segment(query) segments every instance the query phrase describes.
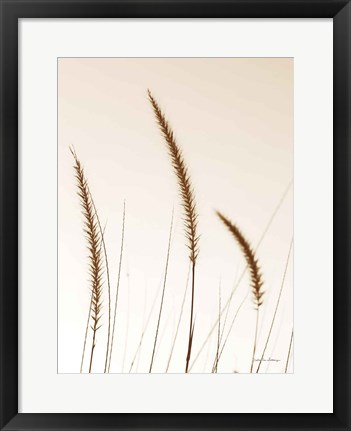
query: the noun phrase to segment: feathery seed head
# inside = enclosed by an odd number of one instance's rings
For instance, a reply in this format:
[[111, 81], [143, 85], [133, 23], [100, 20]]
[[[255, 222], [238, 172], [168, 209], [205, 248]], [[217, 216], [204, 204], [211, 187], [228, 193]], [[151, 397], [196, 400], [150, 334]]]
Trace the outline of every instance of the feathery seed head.
[[101, 249], [101, 238], [90, 192], [83, 168], [74, 150], [70, 148], [72, 154], [75, 162], [74, 167], [77, 184], [77, 193], [80, 199], [80, 203], [84, 220], [84, 227], [83, 229], [86, 236], [89, 262], [89, 272], [91, 287], [91, 318], [93, 322], [92, 328], [95, 333], [102, 325], [98, 325], [101, 318], [102, 306], [102, 286], [103, 264]]
[[239, 228], [220, 212], [216, 210], [216, 213], [219, 218], [228, 229], [234, 237], [238, 243], [243, 253], [247, 263], [249, 269], [251, 280], [251, 285], [254, 297], [254, 301], [257, 308], [261, 306], [263, 302], [263, 298], [264, 293], [262, 289], [263, 283], [262, 276], [259, 264], [254, 251], [247, 239], [243, 235]]
[[156, 101], [148, 89], [148, 96], [151, 104], [158, 124], [162, 134], [167, 144], [168, 152], [170, 156], [173, 168], [177, 178], [184, 215], [183, 222], [184, 220], [185, 234], [187, 241], [187, 246], [190, 252], [189, 257], [192, 262], [195, 262], [198, 256], [199, 249], [198, 248], [199, 237], [197, 233], [197, 221], [198, 217], [196, 207], [194, 193], [186, 165], [180, 148], [176, 142], [173, 132], [169, 124]]

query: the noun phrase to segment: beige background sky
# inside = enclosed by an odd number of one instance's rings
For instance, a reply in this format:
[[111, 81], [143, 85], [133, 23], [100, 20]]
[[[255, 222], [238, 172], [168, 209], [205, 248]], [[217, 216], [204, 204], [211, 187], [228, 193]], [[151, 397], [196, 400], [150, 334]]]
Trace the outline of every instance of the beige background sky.
[[[113, 291], [116, 281], [123, 203], [126, 199], [126, 236], [112, 372], [128, 372], [140, 338], [141, 331], [162, 281], [171, 212], [175, 207], [175, 221], [165, 302], [154, 372], [164, 372], [166, 366], [184, 292], [188, 266], [177, 186], [166, 148], [155, 122], [146, 92], [150, 87], [172, 126], [189, 168], [197, 198], [201, 239], [195, 302], [196, 324], [193, 352], [194, 357], [216, 319], [218, 308], [218, 286], [221, 279], [222, 303], [226, 300], [246, 264], [236, 244], [214, 215], [214, 209], [219, 209], [239, 225], [253, 245], [257, 244], [277, 205], [292, 179], [293, 171], [293, 59], [127, 59], [63, 59], [58, 59], [58, 208], [59, 212], [58, 351], [58, 372], [78, 373], [89, 300], [86, 251], [69, 147], [73, 145], [84, 166], [101, 220], [107, 221], [106, 238], [110, 262]], [[261, 354], [279, 291], [293, 231], [293, 191], [291, 187], [257, 252], [262, 268], [266, 293], [261, 315], [261, 328], [258, 350]], [[255, 325], [255, 313], [250, 295], [239, 313], [220, 362], [218, 372], [248, 372]], [[280, 361], [265, 364], [263, 371], [282, 372], [286, 361], [293, 321], [293, 300], [292, 263], [290, 261], [280, 306], [267, 355]], [[181, 326], [170, 368], [170, 372], [183, 372], [186, 352], [190, 297], [188, 295]], [[147, 372], [150, 361], [160, 295], [158, 297], [134, 371]], [[216, 336], [215, 332], [193, 368], [194, 372], [210, 371], [215, 352]], [[242, 300], [247, 295], [249, 279], [245, 275], [236, 292], [228, 316], [227, 330]], [[102, 372], [107, 324], [105, 319], [96, 348], [93, 372]]]

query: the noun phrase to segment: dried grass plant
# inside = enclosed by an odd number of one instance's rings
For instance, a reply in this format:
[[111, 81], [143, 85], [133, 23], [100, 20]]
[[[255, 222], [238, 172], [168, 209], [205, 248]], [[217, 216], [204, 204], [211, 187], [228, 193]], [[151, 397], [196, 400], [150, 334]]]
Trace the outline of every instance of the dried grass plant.
[[181, 150], [177, 143], [172, 129], [161, 110], [157, 102], [148, 89], [148, 96], [152, 106], [159, 127], [167, 145], [173, 168], [177, 178], [183, 210], [184, 219], [185, 234], [189, 251], [189, 258], [192, 265], [192, 280], [191, 299], [190, 320], [185, 372], [188, 373], [193, 341], [194, 327], [194, 308], [195, 286], [196, 263], [198, 256], [199, 250], [198, 246], [199, 236], [197, 232], [197, 222], [198, 216], [196, 208], [194, 192], [186, 164]]
[[284, 368], [284, 373], [286, 373], [288, 372], [290, 356], [291, 356], [291, 351], [293, 342], [293, 338], [294, 332], [292, 329], [290, 340], [288, 352], [286, 361], [285, 370]]
[[156, 329], [155, 334], [153, 347], [151, 360], [149, 370], [151, 374], [154, 361], [155, 353], [158, 337], [162, 314], [164, 299], [166, 288], [169, 261], [171, 245], [172, 237], [173, 224], [174, 214], [174, 207], [172, 211], [170, 227], [169, 234], [168, 242], [166, 259], [165, 266], [163, 282], [163, 286], [160, 304], [159, 312]]
[[90, 356], [89, 373], [91, 373], [92, 368], [94, 351], [96, 346], [96, 335], [101, 326], [100, 322], [102, 315], [102, 305], [103, 281], [102, 283], [103, 271], [102, 238], [97, 218], [87, 180], [82, 166], [74, 150], [75, 149], [69, 148], [75, 160], [74, 168], [77, 185], [77, 192], [80, 200], [81, 208], [84, 220], [84, 232], [86, 237], [88, 253], [91, 297], [90, 312], [90, 318], [92, 321], [91, 328], [93, 332], [91, 352]]
[[126, 211], [126, 203], [124, 200], [123, 207], [122, 227], [121, 236], [121, 244], [119, 257], [118, 270], [115, 301], [114, 304], [114, 312], [112, 329], [111, 340], [110, 350], [109, 355], [107, 372], [110, 372], [111, 363], [113, 351], [115, 331], [117, 312], [119, 293], [121, 273], [123, 256], [124, 246], [125, 229]]
[[270, 327], [262, 353], [256, 372], [257, 373], [259, 373], [260, 368], [269, 343], [272, 332], [276, 317], [279, 306], [282, 293], [285, 282], [287, 272], [291, 253], [293, 245], [293, 239], [292, 237], [290, 244], [288, 253], [285, 265], [284, 273], [283, 275], [279, 293], [276, 305], [274, 311]]
[[[241, 301], [227, 332], [226, 327], [231, 301], [237, 288], [247, 269], [249, 271], [251, 292], [256, 314], [255, 332], [253, 340], [253, 349], [250, 370], [252, 374], [257, 350], [258, 331], [260, 320], [260, 308], [263, 303], [263, 282], [261, 269], [255, 252], [263, 239], [290, 188], [290, 183], [272, 216], [256, 248], [251, 245], [238, 226], [220, 212], [215, 213], [234, 238], [240, 249], [246, 262], [246, 266], [224, 306], [222, 306], [221, 284], [218, 293], [218, 317], [195, 359], [192, 358], [195, 322], [195, 298], [197, 266], [199, 251], [198, 216], [194, 190], [182, 150], [178, 144], [171, 126], [152, 93], [148, 89], [148, 97], [158, 126], [164, 139], [173, 170], [175, 174], [179, 191], [189, 263], [189, 286], [191, 286], [190, 314], [185, 363], [185, 373], [189, 373], [217, 326], [217, 334], [215, 358], [210, 366], [211, 373], [217, 373], [220, 359], [238, 314], [246, 298]], [[88, 370], [92, 372], [94, 355], [98, 332], [102, 325], [103, 310], [104, 282], [105, 277], [107, 282], [108, 310], [107, 341], [106, 352], [104, 359], [104, 373], [110, 372], [114, 341], [120, 282], [124, 244], [126, 207], [124, 201], [122, 231], [115, 297], [112, 299], [108, 258], [104, 236], [104, 233], [84, 169], [74, 149], [70, 148], [74, 161], [74, 170], [78, 195], [83, 219], [83, 230], [85, 235], [88, 258], [89, 286], [90, 295], [89, 312], [87, 317], [80, 370], [82, 374], [89, 330], [92, 330], [90, 357]], [[172, 211], [164, 273], [162, 285], [162, 291], [153, 342], [151, 360], [148, 365], [150, 374], [153, 369], [156, 355], [162, 342], [162, 337], [166, 330], [168, 319], [164, 325], [162, 317], [165, 296], [172, 235], [174, 212]], [[270, 328], [256, 372], [259, 372], [270, 338], [281, 296], [292, 246], [291, 241], [282, 283]], [[140, 352], [144, 337], [158, 297], [157, 292], [146, 323], [143, 327], [139, 343], [129, 369], [132, 372], [136, 359], [140, 360]], [[186, 300], [188, 286], [187, 282], [175, 333], [172, 337], [171, 349], [166, 367], [166, 374], [170, 365]], [[129, 316], [129, 296], [128, 307], [127, 328], [122, 368], [123, 373], [127, 348]], [[293, 340], [292, 331], [285, 366], [285, 373], [287, 373]], [[111, 307], [111, 300], [115, 298], [113, 311]], [[164, 332], [160, 331], [161, 319]], [[247, 296], [251, 295], [249, 290]]]
[[181, 322], [183, 314], [186, 297], [188, 289], [190, 274], [190, 265], [189, 267], [186, 280], [184, 293], [181, 305], [178, 321], [175, 333], [172, 342], [170, 354], [167, 362], [167, 366], [165, 372], [166, 373], [168, 372], [173, 354], [176, 342], [178, 335]]
[[263, 283], [260, 267], [254, 251], [248, 240], [244, 236], [237, 226], [221, 213], [217, 211], [217, 215], [237, 241], [245, 258], [249, 269], [251, 280], [251, 286], [253, 295], [253, 299], [256, 309], [256, 322], [255, 331], [253, 352], [250, 371], [252, 373], [256, 350], [259, 316], [259, 309], [263, 302], [262, 298], [264, 294], [262, 289]]

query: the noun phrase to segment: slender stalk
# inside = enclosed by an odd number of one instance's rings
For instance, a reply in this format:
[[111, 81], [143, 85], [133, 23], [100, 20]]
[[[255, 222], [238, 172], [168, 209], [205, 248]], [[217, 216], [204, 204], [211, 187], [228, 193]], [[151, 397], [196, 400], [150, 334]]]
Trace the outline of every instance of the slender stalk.
[[93, 331], [93, 338], [91, 352], [89, 368], [89, 373], [91, 373], [93, 360], [93, 356], [96, 345], [95, 341], [96, 337], [96, 331], [95, 327], [96, 326], [92, 327]]
[[219, 218], [227, 228], [234, 237], [238, 243], [245, 258], [250, 272], [251, 280], [251, 285], [253, 296], [254, 302], [257, 308], [261, 307], [262, 301], [262, 297], [264, 293], [262, 289], [263, 282], [260, 268], [254, 251], [247, 239], [243, 235], [239, 228], [232, 222], [217, 210], [217, 214]]
[[[274, 354], [279, 340], [280, 340], [280, 336], [282, 328], [283, 322], [283, 318], [281, 318], [279, 324], [278, 329], [277, 327], [276, 335], [272, 344], [272, 347], [271, 352], [269, 358], [274, 358]], [[272, 363], [272, 361], [267, 361], [264, 373], [268, 373], [271, 367]], [[262, 337], [261, 336], [261, 332], [263, 331], [260, 331], [259, 335], [258, 333], [258, 338]], [[263, 318], [264, 320], [264, 315]]]
[[194, 329], [193, 318], [194, 300], [195, 284], [195, 264], [193, 261], [192, 266], [192, 273], [191, 304], [190, 324], [189, 328], [188, 347], [188, 349], [186, 359], [186, 366], [185, 373], [189, 373], [189, 366], [191, 355], [192, 346], [193, 340], [193, 333]]
[[257, 336], [259, 317], [259, 308], [263, 302], [262, 298], [264, 294], [262, 290], [263, 283], [262, 278], [261, 271], [254, 251], [247, 239], [244, 236], [238, 227], [221, 213], [217, 211], [217, 214], [219, 218], [227, 228], [231, 234], [232, 234], [239, 245], [243, 254], [245, 258], [250, 272], [252, 293], [253, 293], [253, 297], [256, 308], [256, 326], [254, 342], [253, 355], [252, 359], [250, 372], [252, 372], [255, 352], [256, 352]]
[[289, 362], [291, 351], [293, 339], [293, 330], [292, 330], [289, 346], [289, 348], [287, 357], [285, 369], [285, 373], [287, 373], [288, 369]]
[[176, 342], [183, 313], [185, 301], [189, 283], [190, 273], [190, 266], [188, 272], [187, 276], [186, 285], [185, 289], [181, 306], [181, 308], [178, 321], [177, 326], [172, 345], [167, 365], [166, 370], [166, 374], [168, 372], [173, 353]]
[[293, 243], [293, 238], [290, 243], [288, 254], [286, 262], [282, 281], [277, 301], [274, 313], [272, 320], [267, 338], [265, 344], [260, 361], [257, 368], [256, 373], [260, 372], [259, 371], [269, 342], [276, 317], [278, 308], [279, 306], [280, 300], [285, 282], [289, 261]]
[[117, 281], [116, 294], [114, 308], [113, 326], [112, 329], [111, 344], [108, 365], [108, 373], [110, 372], [111, 360], [112, 358], [115, 329], [117, 309], [119, 290], [121, 273], [123, 253], [124, 246], [125, 226], [126, 203], [124, 200], [123, 209], [122, 231], [121, 236], [121, 244], [119, 260]]
[[[145, 326], [146, 313], [147, 297], [147, 285], [145, 282], [144, 304], [143, 309], [143, 316], [141, 330], [141, 334], [144, 330]], [[139, 369], [140, 359], [142, 351], [140, 346], [140, 348], [138, 354], [138, 356], [136, 368], [136, 373], [138, 373]]]
[[92, 296], [90, 302], [90, 303], [87, 320], [85, 332], [83, 347], [82, 356], [81, 360], [80, 373], [82, 373], [84, 360], [85, 353], [86, 347], [87, 338], [89, 326], [91, 309], [92, 303]]
[[172, 130], [169, 124], [156, 101], [148, 89], [148, 96], [151, 104], [158, 124], [162, 134], [167, 144], [168, 150], [177, 179], [184, 213], [184, 220], [185, 234], [187, 241], [187, 246], [189, 250], [189, 256], [192, 266], [192, 286], [191, 303], [187, 354], [185, 372], [188, 373], [193, 341], [194, 321], [195, 276], [196, 262], [198, 255], [198, 245], [199, 237], [197, 233], [197, 213], [193, 188], [191, 182], [181, 149], [177, 144]]
[[97, 209], [95, 205], [94, 200], [89, 190], [92, 205], [94, 209], [95, 214], [101, 237], [101, 244], [104, 254], [105, 264], [106, 270], [106, 274], [108, 289], [108, 332], [107, 339], [106, 356], [105, 360], [104, 373], [106, 373], [109, 348], [110, 340], [110, 336], [111, 314], [111, 290], [110, 279], [109, 266], [106, 246], [105, 242], [104, 235], [105, 228], [102, 228], [99, 217]]
[[239, 228], [221, 213], [217, 211], [217, 214], [219, 218], [228, 229], [229, 231], [234, 237], [238, 243], [245, 258], [250, 271], [252, 292], [254, 297], [254, 302], [256, 306], [256, 326], [254, 344], [250, 371], [252, 374], [252, 370], [255, 358], [257, 339], [257, 335], [259, 316], [259, 309], [263, 302], [262, 297], [264, 293], [262, 289], [263, 282], [260, 268], [254, 252], [250, 244], [241, 232]]
[[[209, 359], [209, 356], [211, 348], [211, 342], [208, 342], [207, 345], [206, 353], [205, 356], [205, 360], [203, 366], [202, 373], [205, 373], [207, 368], [207, 364]], [[212, 335], [211, 333], [210, 340], [211, 341]]]
[[219, 300], [218, 319], [218, 329], [216, 357], [215, 360], [214, 372], [217, 373], [218, 369], [219, 355], [220, 344], [221, 334], [221, 282], [219, 285]]
[[128, 270], [127, 276], [127, 280], [128, 280], [127, 284], [128, 288], [127, 295], [127, 311], [126, 330], [125, 341], [124, 346], [124, 350], [122, 364], [122, 374], [124, 371], [125, 361], [127, 349], [127, 347], [129, 332], [130, 304], [130, 275]]
[[172, 210], [171, 222], [170, 226], [168, 243], [166, 260], [165, 267], [162, 292], [159, 312], [156, 330], [154, 340], [152, 355], [149, 370], [149, 374], [150, 372], [151, 374], [153, 365], [155, 352], [157, 343], [158, 335], [161, 319], [165, 293], [168, 269], [169, 260], [171, 244], [172, 236], [173, 223], [174, 213], [174, 207]]
[[164, 338], [166, 334], [168, 327], [170, 323], [171, 317], [174, 317], [174, 306], [172, 309], [172, 312], [168, 313], [168, 315], [166, 318], [164, 325], [160, 334], [159, 339], [155, 353], [155, 358], [154, 358], [155, 360], [157, 356], [160, 349], [162, 345], [162, 341]]
[[[233, 296], [231, 295], [228, 302], [229, 302], [227, 307], [225, 316], [223, 325], [222, 326], [220, 341], [220, 345], [222, 342], [222, 338], [223, 340], [224, 333], [229, 315], [229, 312], [231, 303]], [[235, 278], [234, 276], [235, 284], [237, 283], [238, 275], [238, 265], [236, 268]]]

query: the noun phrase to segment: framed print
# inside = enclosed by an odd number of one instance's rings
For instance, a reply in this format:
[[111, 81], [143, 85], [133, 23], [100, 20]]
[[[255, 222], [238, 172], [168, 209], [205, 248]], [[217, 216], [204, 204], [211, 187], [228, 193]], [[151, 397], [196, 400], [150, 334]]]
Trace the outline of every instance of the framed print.
[[210, 2], [21, 2], [1, 1], [1, 113], [2, 117], [1, 164], [1, 430], [50, 429], [306, 429], [349, 430], [349, 226], [350, 2]]

